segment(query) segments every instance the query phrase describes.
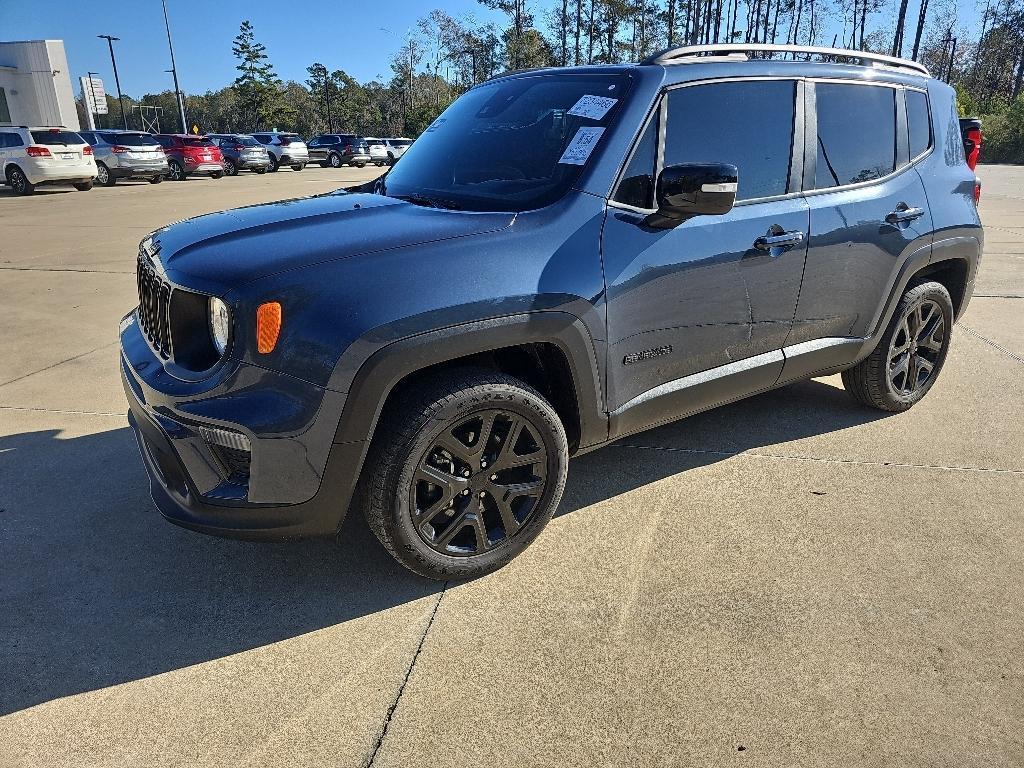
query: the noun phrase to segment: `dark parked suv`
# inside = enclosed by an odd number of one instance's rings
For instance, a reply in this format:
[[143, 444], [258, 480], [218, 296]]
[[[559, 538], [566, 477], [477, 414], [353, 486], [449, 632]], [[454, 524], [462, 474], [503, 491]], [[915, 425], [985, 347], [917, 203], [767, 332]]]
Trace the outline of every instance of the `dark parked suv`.
[[346, 165], [353, 165], [361, 169], [372, 160], [367, 143], [363, 137], [347, 134], [324, 134], [314, 138], [308, 143], [309, 157], [310, 162], [318, 162], [324, 167], [330, 166], [336, 168]]
[[143, 240], [138, 257], [139, 307], [121, 322], [122, 371], [131, 414], [158, 508], [172, 522], [207, 533], [266, 540], [336, 533], [352, 502], [390, 553], [418, 574], [441, 579], [479, 575], [507, 563], [540, 533], [560, 501], [571, 457], [633, 433], [801, 379], [838, 372], [858, 402], [893, 413], [909, 409], [933, 387], [947, 356], [953, 326], [971, 297], [983, 238], [957, 119], [954, 91], [915, 63], [867, 53], [789, 47], [801, 61], [746, 57], [766, 47], [733, 45], [672, 49], [638, 64], [509, 73], [471, 89], [430, 126], [394, 168], [366, 188], [206, 215], [160, 229]]

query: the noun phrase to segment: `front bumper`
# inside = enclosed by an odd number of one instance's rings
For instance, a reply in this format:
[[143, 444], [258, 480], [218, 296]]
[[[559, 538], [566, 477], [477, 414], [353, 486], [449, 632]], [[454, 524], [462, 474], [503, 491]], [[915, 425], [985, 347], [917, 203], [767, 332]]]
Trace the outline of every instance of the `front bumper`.
[[[359, 465], [366, 443], [333, 444], [344, 396], [289, 377], [229, 360], [204, 382], [189, 382], [173, 377], [151, 351], [131, 313], [121, 324], [121, 371], [129, 415], [149, 477], [152, 499], [164, 517], [175, 524], [215, 535], [258, 540], [281, 540], [334, 534], [344, 519], [356, 478], [351, 468]], [[242, 472], [204, 428], [228, 430], [249, 440], [249, 459]]]

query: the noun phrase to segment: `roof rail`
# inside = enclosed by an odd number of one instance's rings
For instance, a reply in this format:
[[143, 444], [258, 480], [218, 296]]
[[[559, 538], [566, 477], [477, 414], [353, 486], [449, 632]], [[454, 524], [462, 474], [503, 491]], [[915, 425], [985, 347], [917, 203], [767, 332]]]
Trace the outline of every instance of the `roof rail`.
[[657, 64], [664, 65], [694, 62], [710, 56], [720, 61], [723, 57], [736, 58], [736, 54], [745, 55], [751, 53], [792, 53], [795, 60], [796, 54], [824, 56], [855, 60], [863, 64], [879, 65], [909, 70], [930, 77], [928, 69], [922, 64], [914, 61], [866, 51], [810, 46], [779, 44], [739, 43], [731, 44], [696, 45], [671, 48], [651, 55], [640, 62], [643, 65]]

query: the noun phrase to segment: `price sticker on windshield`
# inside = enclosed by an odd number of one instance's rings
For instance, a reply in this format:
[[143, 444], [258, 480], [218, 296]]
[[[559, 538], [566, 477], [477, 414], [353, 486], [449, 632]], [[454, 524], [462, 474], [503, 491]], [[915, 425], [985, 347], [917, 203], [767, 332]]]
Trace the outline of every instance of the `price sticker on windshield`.
[[583, 165], [589, 157], [605, 129], [601, 127], [580, 127], [559, 160], [559, 164]]
[[617, 103], [618, 99], [592, 95], [584, 95], [578, 101], [567, 113], [569, 115], [582, 117], [597, 120], [602, 119], [613, 106]]

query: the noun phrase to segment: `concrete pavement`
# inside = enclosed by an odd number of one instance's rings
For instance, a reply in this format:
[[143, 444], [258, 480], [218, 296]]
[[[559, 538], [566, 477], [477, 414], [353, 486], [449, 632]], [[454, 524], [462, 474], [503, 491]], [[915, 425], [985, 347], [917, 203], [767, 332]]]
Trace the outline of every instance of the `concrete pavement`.
[[508, 568], [474, 583], [441, 585], [418, 580], [393, 563], [355, 516], [347, 522], [345, 543], [253, 544], [212, 539], [167, 525], [155, 513], [127, 421], [117, 372], [116, 321], [135, 304], [134, 261], [139, 237], [165, 222], [225, 207], [324, 191], [371, 177], [374, 170], [328, 169], [73, 192], [47, 191], [23, 200], [0, 191], [0, 304], [8, 315], [0, 362], [0, 766], [577, 766], [836, 766], [1019, 766], [1024, 764], [1024, 415], [1024, 168], [981, 167], [987, 249], [969, 312], [956, 333], [945, 370], [930, 395], [909, 413], [890, 417], [854, 405], [836, 377], [805, 382], [652, 431], [573, 461], [563, 506], [544, 534]]

